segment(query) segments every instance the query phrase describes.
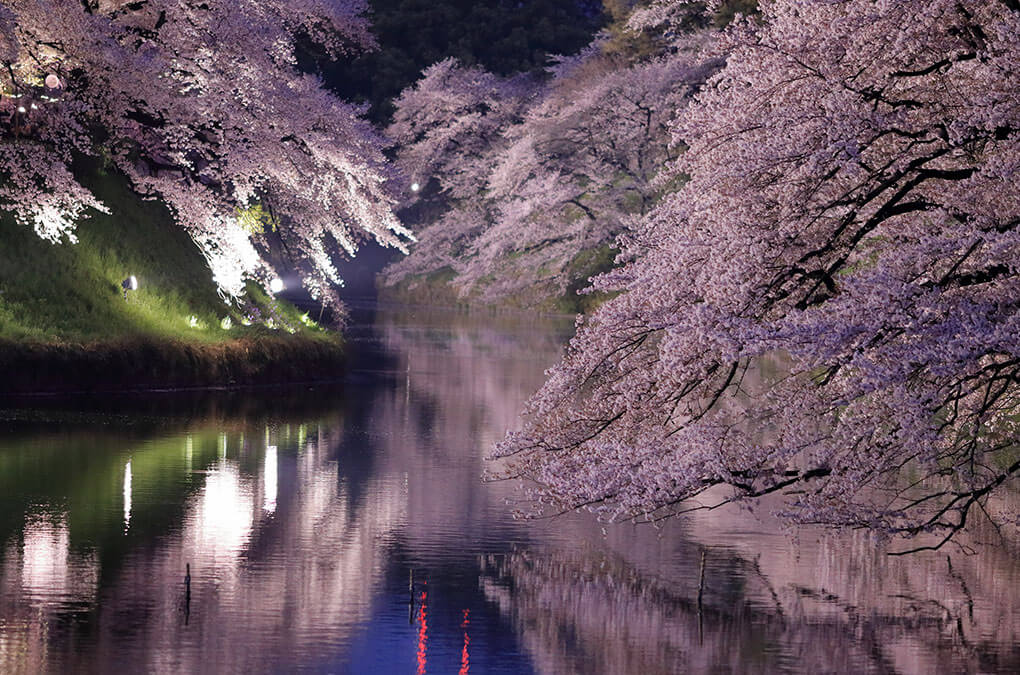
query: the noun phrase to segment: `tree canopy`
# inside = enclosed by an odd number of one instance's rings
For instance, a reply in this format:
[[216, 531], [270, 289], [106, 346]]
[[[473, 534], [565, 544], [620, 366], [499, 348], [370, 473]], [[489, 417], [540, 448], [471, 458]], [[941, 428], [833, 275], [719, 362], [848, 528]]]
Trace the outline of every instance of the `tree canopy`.
[[[991, 495], [1020, 472], [1016, 408], [1020, 402], [1020, 204], [1015, 187], [1020, 163], [1020, 15], [1014, 2], [965, 0], [807, 2], [774, 0], [761, 3], [762, 18], [730, 26], [716, 46], [728, 62], [676, 121], [674, 141], [688, 147], [665, 171], [685, 183], [621, 241], [628, 264], [595, 280], [598, 289], [622, 293], [583, 322], [564, 359], [529, 405], [530, 419], [522, 431], [510, 434], [499, 448], [509, 475], [533, 480], [539, 510], [595, 509], [608, 519], [654, 519], [785, 492], [786, 514], [797, 522], [866, 528], [893, 535], [932, 535], [937, 548], [975, 517], [1010, 523], [1014, 514], [999, 512]], [[669, 10], [685, 3], [666, 1], [652, 9]]]
[[702, 30], [658, 40], [626, 55], [612, 37], [602, 36], [577, 55], [559, 58], [543, 77], [504, 77], [448, 59], [425, 71], [423, 78], [395, 101], [395, 117], [386, 132], [396, 145], [396, 165], [406, 180], [424, 186], [420, 192], [404, 190], [406, 204], [422, 200], [431, 207], [415, 225], [420, 241], [409, 256], [388, 267], [383, 276], [384, 284], [416, 283], [415, 279], [447, 269], [460, 296], [477, 300], [535, 306], [559, 296], [565, 304], [595, 270], [611, 266], [615, 238], [648, 212], [672, 186], [658, 179], [661, 168], [678, 153], [671, 145], [669, 125], [722, 60], [703, 51], [708, 33]]
[[0, 8], [0, 60], [4, 65], [0, 103], [0, 205], [50, 241], [73, 236], [76, 217], [104, 206], [74, 179], [74, 157], [93, 154], [127, 175], [137, 192], [165, 201], [205, 254], [217, 284], [227, 298], [241, 294], [246, 277], [268, 281], [273, 273], [257, 249], [266, 233], [250, 226], [252, 209], [270, 214], [280, 236], [303, 267], [306, 286], [316, 295], [328, 296], [339, 278], [328, 251], [337, 244], [352, 252], [363, 235], [400, 248], [409, 235], [392, 213], [380, 140], [354, 107], [328, 93], [316, 77], [298, 72], [294, 46], [299, 39], [313, 42], [334, 56], [374, 45], [361, 0], [291, 0], [221, 3], [166, 0], [94, 2], [70, 0], [6, 0]]

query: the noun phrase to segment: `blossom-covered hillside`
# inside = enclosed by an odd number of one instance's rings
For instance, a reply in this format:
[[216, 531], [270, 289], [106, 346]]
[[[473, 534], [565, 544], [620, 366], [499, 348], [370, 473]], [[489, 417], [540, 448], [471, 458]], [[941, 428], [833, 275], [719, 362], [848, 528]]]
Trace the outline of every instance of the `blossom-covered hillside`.
[[504, 78], [448, 59], [427, 69], [420, 81], [397, 98], [395, 119], [386, 132], [398, 148], [397, 165], [405, 177], [405, 204], [419, 240], [410, 255], [385, 270], [381, 283], [405, 295], [440, 283], [448, 285], [459, 299], [473, 304], [509, 304], [527, 307], [577, 309], [579, 290], [587, 286], [589, 276], [612, 268], [618, 247], [616, 239], [647, 214], [664, 195], [674, 191], [681, 181], [660, 178], [661, 170], [680, 153], [668, 129], [723, 60], [706, 50], [710, 32], [691, 19], [675, 32], [662, 22], [646, 22], [647, 33], [657, 39], [623, 49], [620, 40], [603, 35], [579, 55], [561, 58], [544, 79], [532, 76]]

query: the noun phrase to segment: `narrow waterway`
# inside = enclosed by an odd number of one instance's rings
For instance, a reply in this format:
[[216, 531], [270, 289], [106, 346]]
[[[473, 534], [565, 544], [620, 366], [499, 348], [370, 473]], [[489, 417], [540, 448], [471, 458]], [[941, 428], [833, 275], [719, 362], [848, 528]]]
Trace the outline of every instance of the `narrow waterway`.
[[754, 672], [1019, 672], [1020, 664], [1020, 559], [1016, 545], [978, 527], [968, 538], [974, 554], [953, 550], [893, 558], [865, 534], [829, 536], [814, 530], [786, 531], [768, 509], [716, 511], [659, 529], [627, 525], [604, 529], [584, 514], [536, 522], [512, 519], [513, 484], [481, 482], [490, 446], [515, 424], [524, 400], [539, 386], [571, 331], [571, 322], [391, 306], [357, 308], [351, 330], [352, 370], [341, 386], [24, 402], [0, 410], [0, 672], [600, 673]]

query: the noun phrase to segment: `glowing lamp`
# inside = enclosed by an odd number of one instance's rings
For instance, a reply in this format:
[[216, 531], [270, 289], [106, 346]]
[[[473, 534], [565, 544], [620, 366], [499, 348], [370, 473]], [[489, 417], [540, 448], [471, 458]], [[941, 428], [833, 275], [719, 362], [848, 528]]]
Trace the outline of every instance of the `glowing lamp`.
[[56, 74], [50, 73], [45, 77], [44, 82], [45, 86], [50, 89], [57, 89], [61, 87], [61, 82], [59, 78]]
[[123, 289], [124, 293], [124, 298], [126, 301], [128, 291], [136, 291], [138, 288], [138, 283], [137, 279], [134, 275], [130, 275], [122, 281], [121, 285]]
[[281, 292], [284, 288], [284, 282], [279, 278], [273, 278], [270, 283], [270, 288], [271, 292], [275, 294]]
[[17, 112], [22, 114], [27, 112], [27, 110], [25, 106], [20, 104], [17, 108]]
[[414, 182], [410, 187], [413, 193], [414, 192], [418, 192], [420, 189], [420, 185], [418, 182]]

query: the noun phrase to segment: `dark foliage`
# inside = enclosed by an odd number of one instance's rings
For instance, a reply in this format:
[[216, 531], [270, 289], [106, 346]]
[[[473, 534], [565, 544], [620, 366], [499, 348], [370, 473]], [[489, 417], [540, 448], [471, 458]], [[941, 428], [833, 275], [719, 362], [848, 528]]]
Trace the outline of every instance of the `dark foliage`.
[[597, 0], [498, 0], [487, 2], [468, 0], [370, 0], [373, 29], [379, 43], [379, 50], [357, 56], [348, 62], [330, 62], [321, 55], [308, 51], [303, 56], [303, 68], [320, 72], [329, 86], [345, 99], [371, 103], [370, 118], [377, 122], [385, 122], [393, 112], [391, 100], [417, 79], [424, 68], [447, 57], [455, 57], [465, 65], [481, 65], [492, 72], [504, 74], [542, 69], [550, 54], [573, 54], [586, 45], [604, 22], [602, 3]]

